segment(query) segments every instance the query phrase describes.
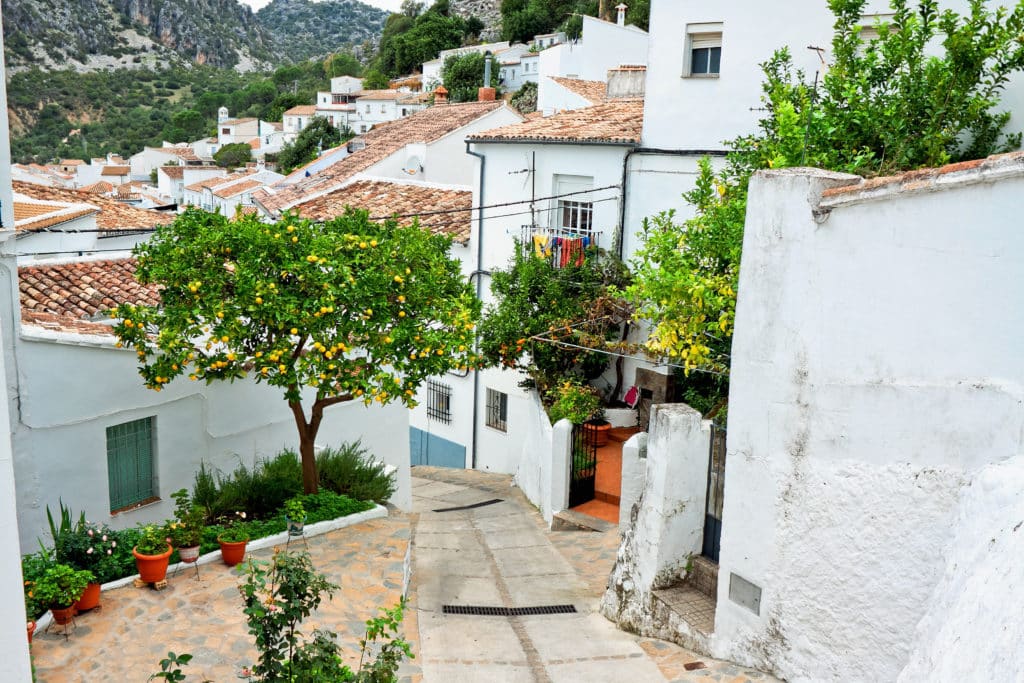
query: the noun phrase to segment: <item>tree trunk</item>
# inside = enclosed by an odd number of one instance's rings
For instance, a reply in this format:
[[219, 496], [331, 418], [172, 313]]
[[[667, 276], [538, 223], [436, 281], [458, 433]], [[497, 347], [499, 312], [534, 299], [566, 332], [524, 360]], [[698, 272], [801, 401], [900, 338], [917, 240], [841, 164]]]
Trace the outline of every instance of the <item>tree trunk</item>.
[[599, 0], [598, 16], [600, 19], [607, 20], [608, 5], [606, 0]]
[[315, 456], [315, 432], [312, 434], [310, 429], [302, 429], [300, 432], [300, 451], [302, 467], [303, 483], [303, 489], [305, 494], [314, 494], [318, 492], [318, 473]]

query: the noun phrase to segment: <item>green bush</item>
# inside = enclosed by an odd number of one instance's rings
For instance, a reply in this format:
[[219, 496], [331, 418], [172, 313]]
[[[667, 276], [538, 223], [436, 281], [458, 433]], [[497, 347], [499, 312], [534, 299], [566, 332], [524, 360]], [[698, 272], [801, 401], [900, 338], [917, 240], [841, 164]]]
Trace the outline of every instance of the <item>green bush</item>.
[[204, 462], [196, 474], [192, 494], [192, 499], [206, 510], [209, 523], [242, 510], [254, 518], [265, 518], [274, 515], [286, 501], [302, 491], [301, 465], [294, 451], [285, 450], [270, 460], [258, 460], [251, 469], [241, 462], [230, 475], [213, 474]]
[[316, 457], [321, 486], [337, 493], [345, 495], [357, 500], [372, 501], [383, 504], [393, 495], [397, 485], [394, 476], [385, 472], [386, 465], [373, 460], [369, 451], [358, 441], [344, 444], [338, 448], [326, 448]]

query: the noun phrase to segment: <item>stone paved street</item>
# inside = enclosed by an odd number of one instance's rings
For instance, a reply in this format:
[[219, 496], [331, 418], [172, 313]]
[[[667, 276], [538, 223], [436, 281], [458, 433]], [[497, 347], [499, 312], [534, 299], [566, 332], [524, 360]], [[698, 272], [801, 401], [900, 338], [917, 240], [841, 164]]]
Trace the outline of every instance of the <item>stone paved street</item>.
[[[365, 620], [400, 599], [405, 555], [412, 539], [413, 572], [403, 630], [417, 657], [401, 667], [401, 683], [458, 683], [474, 681], [560, 683], [613, 681], [690, 683], [772, 681], [771, 677], [696, 655], [675, 645], [622, 633], [595, 611], [618, 547], [617, 533], [551, 531], [507, 476], [460, 470], [414, 468], [414, 514], [396, 514], [308, 539], [313, 562], [343, 588], [306, 622], [306, 633], [323, 626], [338, 632], [349, 662], [355, 664]], [[37, 634], [32, 649], [39, 683], [145, 681], [169, 650], [196, 656], [186, 670], [190, 680], [232, 681], [255, 656], [241, 610], [237, 573], [219, 563], [201, 566], [201, 581], [183, 570], [163, 592], [127, 587], [103, 593], [101, 610], [78, 616], [78, 628], [67, 641], [55, 632]], [[443, 615], [443, 604], [514, 607], [572, 603], [579, 613], [520, 617]], [[433, 510], [472, 504], [499, 498], [500, 503], [459, 511], [437, 512]], [[255, 552], [255, 557], [269, 558], [270, 549]]]

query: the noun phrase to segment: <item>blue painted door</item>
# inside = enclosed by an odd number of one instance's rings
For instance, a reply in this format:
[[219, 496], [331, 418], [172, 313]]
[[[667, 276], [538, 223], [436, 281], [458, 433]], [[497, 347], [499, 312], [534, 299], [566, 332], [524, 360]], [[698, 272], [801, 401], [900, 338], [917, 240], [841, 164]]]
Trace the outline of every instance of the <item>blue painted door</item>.
[[466, 450], [464, 446], [414, 427], [410, 427], [410, 443], [411, 465], [425, 465], [458, 468], [465, 468], [466, 456]]

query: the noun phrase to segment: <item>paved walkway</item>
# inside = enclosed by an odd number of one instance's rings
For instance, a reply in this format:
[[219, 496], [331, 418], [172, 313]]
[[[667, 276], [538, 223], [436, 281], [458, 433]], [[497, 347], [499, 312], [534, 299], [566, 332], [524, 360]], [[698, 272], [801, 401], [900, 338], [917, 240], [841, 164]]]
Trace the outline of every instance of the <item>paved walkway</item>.
[[[510, 477], [477, 472], [419, 467], [413, 470], [414, 518], [412, 601], [418, 619], [420, 654], [416, 672], [404, 679], [413, 682], [441, 683], [504, 682], [572, 683], [684, 681], [688, 683], [770, 681], [771, 677], [696, 655], [675, 645], [622, 632], [596, 612], [618, 545], [618, 535], [611, 533], [549, 531], [534, 508], [510, 482]], [[444, 614], [441, 606], [528, 607], [571, 603], [577, 614], [502, 617]], [[484, 503], [496, 499], [502, 502], [464, 509], [437, 512], [443, 509]]]
[[[305, 623], [306, 634], [321, 626], [337, 632], [348, 662], [355, 665], [365, 620], [400, 599], [406, 550], [413, 539], [413, 574], [403, 631], [417, 658], [402, 666], [401, 683], [525, 682], [650, 683], [768, 682], [775, 679], [693, 654], [672, 644], [623, 633], [595, 612], [618, 547], [617, 533], [549, 532], [534, 508], [510, 482], [510, 477], [470, 471], [414, 468], [415, 513], [374, 520], [308, 540], [313, 563], [342, 588]], [[145, 682], [168, 651], [194, 654], [187, 680], [231, 682], [256, 655], [242, 615], [238, 573], [219, 563], [201, 566], [201, 579], [186, 571], [171, 579], [165, 591], [127, 587], [103, 593], [102, 609], [78, 616], [78, 627], [67, 641], [59, 633], [37, 633], [32, 648], [39, 683], [75, 683], [83, 681]], [[572, 603], [577, 614], [519, 617], [443, 615], [444, 604], [514, 607]], [[495, 500], [501, 503], [464, 510], [439, 512], [433, 510]], [[255, 552], [257, 558], [269, 558], [270, 549]]]

